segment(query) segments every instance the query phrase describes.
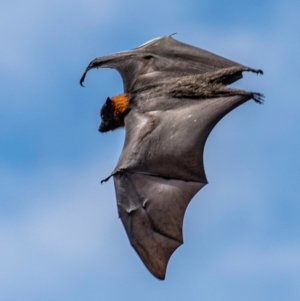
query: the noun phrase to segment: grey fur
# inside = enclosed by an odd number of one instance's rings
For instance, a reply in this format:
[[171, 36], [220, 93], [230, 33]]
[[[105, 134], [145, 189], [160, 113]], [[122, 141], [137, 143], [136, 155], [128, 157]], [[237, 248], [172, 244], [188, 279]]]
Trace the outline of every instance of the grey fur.
[[178, 77], [170, 77], [160, 81], [154, 85], [150, 85], [131, 93], [133, 98], [137, 98], [134, 102], [134, 106], [140, 102], [158, 97], [167, 96], [178, 98], [187, 98], [202, 99], [238, 95], [245, 95], [250, 96], [257, 102], [261, 104], [263, 103], [263, 94], [256, 92], [249, 92], [244, 90], [226, 87], [226, 81], [229, 77], [241, 74], [244, 71], [252, 72], [259, 74], [263, 74], [262, 70], [258, 70], [241, 66], [232, 66], [234, 67], [224, 68], [214, 72], [207, 72], [202, 74]]

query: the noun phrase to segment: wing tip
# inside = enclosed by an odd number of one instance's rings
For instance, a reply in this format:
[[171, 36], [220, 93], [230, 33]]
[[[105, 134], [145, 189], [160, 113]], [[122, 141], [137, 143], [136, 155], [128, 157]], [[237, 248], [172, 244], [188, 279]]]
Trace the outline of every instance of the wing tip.
[[171, 240], [170, 241], [168, 237], [167, 245], [167, 249], [161, 248], [163, 247], [158, 246], [154, 252], [154, 248], [150, 251], [141, 246], [134, 243], [131, 243], [132, 246], [138, 254], [140, 258], [150, 273], [155, 277], [160, 280], [165, 280], [167, 267], [170, 259], [172, 255], [178, 247], [182, 245], [182, 243], [177, 241]]
[[85, 71], [80, 80], [80, 84], [83, 88], [84, 87], [83, 83], [85, 79], [86, 73]]
[[91, 69], [90, 65], [91, 67], [91, 63], [90, 63], [84, 72], [80, 80], [80, 84], [83, 88], [84, 87], [83, 83], [85, 79], [87, 72]]
[[155, 274], [151, 272], [153, 276], [159, 280], [163, 281], [164, 279], [165, 281], [166, 271], [162, 274]]
[[167, 267], [168, 262], [162, 265], [153, 266], [148, 264], [142, 260], [149, 272], [156, 278], [161, 281], [165, 280]]

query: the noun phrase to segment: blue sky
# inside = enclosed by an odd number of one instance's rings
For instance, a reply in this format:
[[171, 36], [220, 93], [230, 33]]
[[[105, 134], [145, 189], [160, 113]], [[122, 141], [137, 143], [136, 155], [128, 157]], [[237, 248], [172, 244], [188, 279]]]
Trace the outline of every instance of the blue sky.
[[[251, 300], [300, 300], [300, 231], [299, 152], [300, 144], [299, 123], [300, 103], [295, 93], [299, 85], [300, 1], [199, 1], [189, 0], [157, 1], [88, 0], [84, 1], [26, 1], [2, 0], [0, 4], [0, 76], [2, 84], [0, 95], [0, 181], [0, 299], [5, 301], [74, 300]], [[177, 250], [170, 260], [165, 281], [158, 281], [146, 269], [130, 245], [117, 213], [113, 180], [100, 186], [100, 180], [107, 176], [115, 166], [123, 144], [124, 131], [120, 130], [106, 134], [98, 134], [99, 110], [106, 97], [122, 92], [122, 82], [118, 72], [108, 69], [94, 70], [89, 73], [84, 88], [79, 87], [79, 80], [88, 62], [97, 56], [133, 48], [153, 38], [176, 32], [178, 40], [203, 48], [248, 66], [264, 69], [264, 76], [247, 75], [233, 86], [264, 93], [266, 97], [265, 105], [260, 106], [250, 101], [226, 116], [217, 126], [209, 137], [205, 151], [205, 165], [209, 184], [199, 192], [188, 207], [184, 223], [184, 245]]]

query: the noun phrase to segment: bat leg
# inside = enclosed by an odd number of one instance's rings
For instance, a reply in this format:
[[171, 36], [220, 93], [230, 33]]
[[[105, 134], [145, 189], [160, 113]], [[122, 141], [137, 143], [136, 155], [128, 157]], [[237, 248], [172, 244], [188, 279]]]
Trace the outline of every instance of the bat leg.
[[224, 68], [219, 70], [215, 72], [209, 72], [204, 74], [203, 76], [205, 81], [211, 84], [214, 83], [218, 83], [227, 84], [229, 79], [232, 78], [238, 77], [242, 77], [241, 73], [245, 71], [248, 72], [252, 72], [258, 74], [263, 74], [263, 71], [259, 69], [255, 69], [247, 67], [239, 66], [233, 66], [235, 67]]

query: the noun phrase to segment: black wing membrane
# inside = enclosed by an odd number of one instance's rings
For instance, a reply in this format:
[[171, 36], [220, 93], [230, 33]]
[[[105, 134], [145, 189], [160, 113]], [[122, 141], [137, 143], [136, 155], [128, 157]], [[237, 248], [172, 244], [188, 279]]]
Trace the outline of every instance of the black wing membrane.
[[193, 197], [207, 182], [203, 162], [203, 154], [205, 143], [209, 134], [218, 121], [228, 113], [251, 98], [248, 94], [228, 97], [223, 97], [200, 100], [188, 100], [188, 104], [182, 100], [186, 105], [182, 107], [176, 107], [167, 111], [152, 111], [141, 114], [138, 110], [131, 110], [125, 119], [126, 135], [123, 150], [118, 163], [113, 173], [117, 199], [119, 214], [132, 245], [150, 272], [159, 279], [164, 279], [168, 261], [174, 251], [183, 243], [182, 232], [182, 227], [185, 210]]
[[[148, 78], [146, 75], [155, 72], [155, 77], [152, 76], [148, 79], [152, 82], [159, 79], [169, 77], [175, 77], [197, 74], [214, 71], [224, 68], [235, 66], [242, 66], [242, 65], [214, 54], [205, 50], [174, 40], [171, 35], [155, 39], [137, 48], [105, 56], [99, 57], [90, 62], [83, 75], [80, 81], [81, 86], [83, 84], [86, 74], [90, 69], [97, 68], [114, 68], [121, 74], [124, 86], [124, 91], [129, 92], [143, 87]], [[228, 79], [224, 84], [229, 84], [241, 78], [241, 73]]]

